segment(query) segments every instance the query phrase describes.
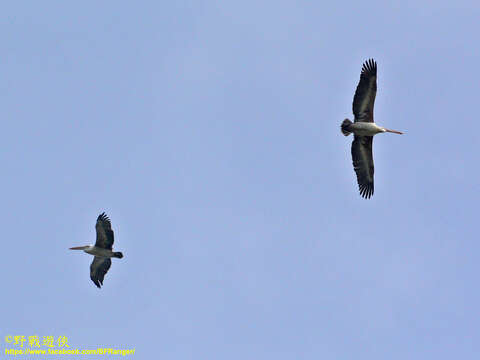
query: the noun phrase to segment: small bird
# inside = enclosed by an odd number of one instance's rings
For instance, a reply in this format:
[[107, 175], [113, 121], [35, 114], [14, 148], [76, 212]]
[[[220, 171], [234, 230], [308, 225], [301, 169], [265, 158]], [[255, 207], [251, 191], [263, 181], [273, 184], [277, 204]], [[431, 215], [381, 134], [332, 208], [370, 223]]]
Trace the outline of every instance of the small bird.
[[351, 149], [353, 164], [356, 173], [360, 194], [363, 198], [368, 199], [374, 194], [374, 165], [372, 151], [372, 141], [375, 134], [388, 132], [398, 134], [403, 134], [402, 132], [381, 127], [375, 124], [373, 115], [377, 86], [376, 82], [377, 74], [377, 64], [373, 59], [369, 59], [363, 64], [359, 82], [357, 86], [353, 101], [353, 105], [354, 123], [347, 118], [341, 123], [341, 132], [346, 136], [354, 132], [354, 138]]
[[103, 285], [104, 275], [107, 273], [111, 266], [111, 257], [119, 258], [123, 258], [123, 254], [120, 252], [114, 252], [112, 248], [114, 241], [114, 234], [112, 229], [110, 220], [104, 212], [98, 216], [96, 224], [96, 242], [94, 246], [90, 245], [86, 246], [73, 247], [69, 250], [82, 250], [87, 253], [95, 256], [93, 261], [90, 266], [90, 277], [94, 284], [99, 288]]

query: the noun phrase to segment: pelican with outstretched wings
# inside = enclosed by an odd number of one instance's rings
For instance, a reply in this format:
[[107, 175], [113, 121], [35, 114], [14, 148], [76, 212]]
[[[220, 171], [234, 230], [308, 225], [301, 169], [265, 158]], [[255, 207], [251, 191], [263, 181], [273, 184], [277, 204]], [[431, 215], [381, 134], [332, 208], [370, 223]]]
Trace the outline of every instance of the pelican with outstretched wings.
[[110, 220], [104, 212], [98, 216], [96, 224], [96, 241], [95, 245], [72, 247], [71, 250], [82, 250], [89, 254], [94, 255], [94, 259], [90, 266], [90, 277], [94, 284], [99, 288], [103, 285], [104, 275], [107, 273], [111, 266], [111, 257], [120, 258], [124, 257], [122, 253], [113, 251], [114, 235]]
[[373, 115], [375, 98], [377, 89], [377, 64], [373, 59], [369, 59], [363, 65], [359, 83], [356, 90], [353, 101], [353, 105], [354, 123], [347, 118], [341, 123], [341, 132], [346, 136], [354, 132], [354, 138], [351, 149], [353, 164], [357, 179], [360, 195], [366, 199], [370, 198], [374, 192], [374, 165], [372, 151], [372, 146], [373, 136], [379, 133], [389, 132], [399, 134], [403, 134], [402, 132], [381, 127], [375, 124]]

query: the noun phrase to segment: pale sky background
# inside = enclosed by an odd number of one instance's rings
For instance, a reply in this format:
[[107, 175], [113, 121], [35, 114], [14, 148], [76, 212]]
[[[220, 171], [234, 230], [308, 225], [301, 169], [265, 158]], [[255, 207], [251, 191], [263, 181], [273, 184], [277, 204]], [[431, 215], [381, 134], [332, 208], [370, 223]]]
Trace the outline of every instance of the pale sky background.
[[[480, 352], [479, 226], [478, 115], [480, 79], [480, 3], [476, 1], [319, 1], [46, 1], [4, 2], [0, 7], [1, 198], [2, 276], [0, 315], [3, 354], [6, 335], [67, 336], [70, 348], [136, 348], [135, 359], [477, 359]], [[378, 90], [374, 117], [379, 125], [404, 131], [406, 135], [382, 134], [374, 138], [375, 194], [369, 201], [359, 196], [350, 156], [351, 139], [341, 135], [339, 125], [344, 118], [352, 117], [351, 104], [363, 61], [371, 57], [378, 61]], [[115, 247], [125, 258], [115, 259], [100, 291], [89, 279], [91, 256], [67, 248], [95, 243], [95, 220], [103, 210], [110, 216], [115, 234]]]

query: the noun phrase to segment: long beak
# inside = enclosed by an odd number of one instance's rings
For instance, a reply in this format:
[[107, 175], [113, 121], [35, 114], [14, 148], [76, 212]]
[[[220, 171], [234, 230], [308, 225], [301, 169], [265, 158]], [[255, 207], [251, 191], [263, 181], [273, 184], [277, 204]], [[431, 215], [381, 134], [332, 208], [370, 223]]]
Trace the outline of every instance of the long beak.
[[85, 249], [85, 246], [80, 246], [78, 247], [74, 247], [68, 248], [71, 250], [81, 250]]
[[387, 132], [399, 134], [403, 134], [404, 133], [399, 131], [388, 129], [385, 128], [386, 133]]

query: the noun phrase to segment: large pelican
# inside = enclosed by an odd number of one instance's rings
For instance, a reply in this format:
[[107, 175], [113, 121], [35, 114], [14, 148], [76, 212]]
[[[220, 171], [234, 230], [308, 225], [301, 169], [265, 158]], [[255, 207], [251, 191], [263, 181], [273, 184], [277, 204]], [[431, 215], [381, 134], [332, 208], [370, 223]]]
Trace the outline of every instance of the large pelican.
[[96, 241], [95, 245], [74, 247], [70, 248], [72, 250], [82, 250], [87, 253], [95, 256], [93, 261], [90, 266], [90, 278], [99, 289], [103, 284], [103, 280], [105, 275], [111, 266], [111, 257], [122, 258], [123, 254], [120, 252], [115, 252], [111, 249], [114, 242], [114, 234], [112, 229], [110, 220], [104, 212], [98, 216], [96, 224]]
[[354, 136], [351, 149], [353, 163], [361, 196], [367, 199], [373, 195], [374, 191], [374, 165], [372, 153], [372, 144], [373, 136], [379, 133], [389, 132], [399, 134], [403, 134], [402, 132], [381, 127], [375, 124], [373, 116], [375, 99], [377, 87], [376, 81], [377, 69], [377, 64], [373, 59], [369, 59], [363, 65], [359, 83], [356, 89], [353, 101], [353, 105], [354, 123], [346, 118], [341, 125], [341, 131], [346, 136], [353, 132]]

